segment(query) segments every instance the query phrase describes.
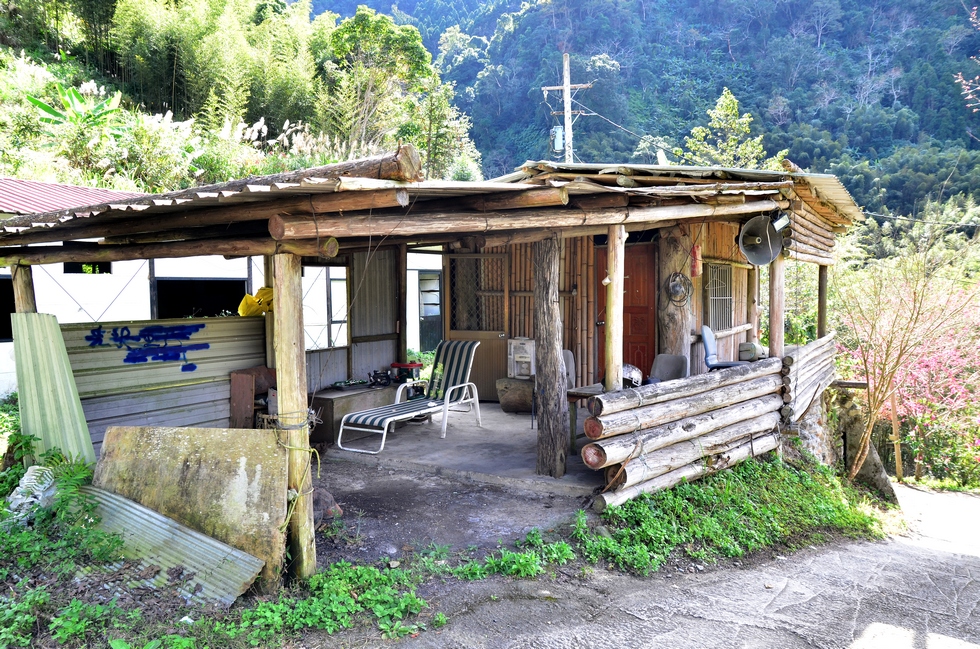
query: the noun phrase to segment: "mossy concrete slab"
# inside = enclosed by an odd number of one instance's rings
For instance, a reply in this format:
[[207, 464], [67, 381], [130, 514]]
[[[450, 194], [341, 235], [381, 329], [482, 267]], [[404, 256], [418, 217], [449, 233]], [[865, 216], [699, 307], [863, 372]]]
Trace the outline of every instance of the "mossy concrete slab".
[[287, 450], [276, 442], [276, 430], [154, 427], [109, 427], [106, 432], [101, 455], [95, 471], [93, 485], [139, 503], [191, 528], [265, 561], [261, 577], [270, 586], [278, 581], [285, 552], [284, 524], [287, 513]]

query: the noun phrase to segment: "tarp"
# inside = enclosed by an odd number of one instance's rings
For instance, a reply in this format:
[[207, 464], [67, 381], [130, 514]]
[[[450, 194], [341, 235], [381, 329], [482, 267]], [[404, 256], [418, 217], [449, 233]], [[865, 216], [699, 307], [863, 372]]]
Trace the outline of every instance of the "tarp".
[[83, 458], [87, 463], [94, 463], [96, 458], [69, 361], [64, 340], [56, 318], [52, 315], [33, 313], [13, 313], [11, 317], [13, 332], [21, 425], [22, 431], [41, 439], [35, 445], [36, 452], [41, 453], [52, 448], [59, 448], [67, 456]]

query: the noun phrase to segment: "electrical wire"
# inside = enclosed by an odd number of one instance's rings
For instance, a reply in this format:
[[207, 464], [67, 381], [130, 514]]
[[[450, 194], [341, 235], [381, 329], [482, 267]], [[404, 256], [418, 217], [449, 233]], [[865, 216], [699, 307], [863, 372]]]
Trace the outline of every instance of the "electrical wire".
[[570, 100], [586, 110], [591, 111], [589, 116], [596, 116], [617, 128], [638, 138], [644, 137], [632, 131], [597, 112], [578, 101], [573, 98]]
[[864, 211], [862, 213], [866, 216], [882, 218], [887, 219], [907, 221], [917, 223], [940, 225], [944, 225], [952, 228], [959, 227], [980, 227], [980, 224], [968, 224], [945, 222], [933, 221], [917, 218], [883, 214]]

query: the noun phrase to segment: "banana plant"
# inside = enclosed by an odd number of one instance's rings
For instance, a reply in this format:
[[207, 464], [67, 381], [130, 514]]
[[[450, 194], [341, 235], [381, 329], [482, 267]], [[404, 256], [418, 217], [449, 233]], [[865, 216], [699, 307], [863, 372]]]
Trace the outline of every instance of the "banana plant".
[[75, 88], [66, 88], [59, 83], [55, 87], [64, 108], [60, 110], [38, 98], [28, 95], [27, 100], [41, 111], [40, 122], [56, 126], [72, 125], [93, 129], [107, 127], [112, 135], [118, 135], [120, 131], [112, 126], [118, 112], [121, 98], [121, 92], [117, 92], [112, 96], [97, 102], [94, 97], [85, 97]]

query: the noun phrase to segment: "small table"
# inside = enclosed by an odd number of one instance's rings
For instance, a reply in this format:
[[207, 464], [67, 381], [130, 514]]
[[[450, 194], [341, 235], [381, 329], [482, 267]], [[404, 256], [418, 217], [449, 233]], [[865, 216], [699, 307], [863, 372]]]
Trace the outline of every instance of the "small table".
[[326, 443], [335, 444], [342, 418], [347, 414], [394, 403], [398, 385], [392, 385], [381, 388], [360, 388], [344, 390], [334, 389], [328, 389], [319, 391], [314, 394], [311, 405], [314, 410], [321, 409], [321, 416], [322, 422], [311, 431], [310, 439], [311, 443]]
[[566, 394], [569, 404], [570, 439], [571, 449], [571, 453], [576, 453], [577, 413], [577, 402], [582, 399], [603, 394], [604, 390], [602, 383], [597, 383], [591, 385], [574, 388], [567, 390]]

